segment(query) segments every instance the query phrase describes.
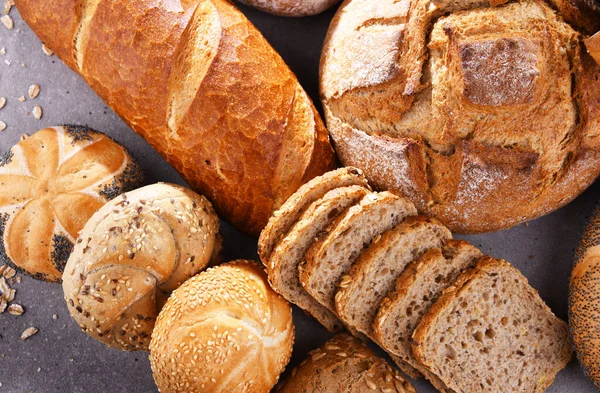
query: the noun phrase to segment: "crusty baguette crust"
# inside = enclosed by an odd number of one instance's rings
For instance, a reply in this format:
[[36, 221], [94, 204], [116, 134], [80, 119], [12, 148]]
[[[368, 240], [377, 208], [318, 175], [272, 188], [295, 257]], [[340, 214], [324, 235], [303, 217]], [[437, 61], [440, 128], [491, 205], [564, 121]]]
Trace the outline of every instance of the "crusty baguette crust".
[[588, 52], [594, 59], [599, 65], [600, 63], [600, 32], [596, 33], [596, 34], [589, 38], [584, 41], [585, 43], [586, 48]]
[[[600, 148], [596, 136], [600, 127], [600, 81], [597, 77], [600, 68], [585, 50], [580, 34], [563, 22], [545, 2], [536, 0], [513, 2], [476, 0], [436, 2], [449, 9], [445, 15], [443, 10], [423, 11], [431, 2], [418, 0], [391, 1], [382, 0], [374, 10], [365, 11], [368, 1], [348, 0], [343, 3], [331, 24], [325, 43], [321, 60], [321, 93], [329, 130], [342, 164], [361, 167], [375, 190], [390, 190], [404, 194], [416, 204], [420, 212], [438, 218], [453, 231], [471, 233], [492, 231], [507, 228], [548, 213], [570, 202], [594, 181], [600, 172]], [[481, 105], [481, 91], [461, 92], [460, 86], [470, 83], [475, 86], [486, 77], [477, 71], [463, 72], [460, 62], [486, 38], [501, 45], [510, 34], [527, 37], [524, 42], [510, 42], [520, 48], [510, 55], [522, 65], [532, 47], [529, 38], [549, 43], [548, 32], [569, 51], [561, 57], [560, 46], [544, 48], [554, 53], [545, 59], [547, 69], [537, 84], [560, 77], [560, 86], [567, 87], [554, 98], [562, 104], [543, 107], [543, 95], [527, 88], [520, 89], [521, 99], [512, 95], [518, 89], [500, 88], [500, 99], [483, 95], [492, 105]], [[511, 26], [515, 33], [499, 31], [491, 11], [517, 8], [529, 8], [531, 15], [543, 14], [551, 27], [536, 37], [517, 20]], [[531, 98], [535, 104], [530, 107], [542, 119], [534, 125], [518, 119]], [[536, 72], [533, 68], [505, 78], [520, 86], [528, 86], [527, 75]], [[437, 21], [436, 42], [428, 45], [426, 33], [431, 26], [425, 20]], [[499, 132], [506, 123], [505, 116], [514, 116], [514, 129], [523, 128], [518, 132]], [[475, 132], [448, 142], [445, 136], [459, 134], [465, 128]], [[469, 25], [462, 25], [459, 19], [476, 13]], [[361, 71], [349, 70], [340, 65], [350, 62]], [[492, 29], [485, 34], [467, 32], [488, 28]], [[551, 121], [558, 125], [542, 131]], [[558, 129], [563, 136], [551, 138]], [[448, 75], [440, 76], [448, 66]], [[495, 106], [504, 99], [506, 104]], [[471, 11], [456, 12], [458, 8]]]
[[570, 282], [569, 299], [569, 324], [578, 359], [586, 374], [599, 389], [600, 385], [600, 304], [598, 300], [600, 296], [600, 208], [596, 207], [575, 253], [575, 260]]
[[[412, 338], [413, 344], [412, 348], [415, 358], [419, 362], [430, 372], [435, 373], [430, 362], [426, 359], [423, 346], [429, 335], [431, 330], [437, 322], [437, 319], [446, 308], [451, 306], [461, 294], [466, 291], [469, 286], [480, 277], [490, 274], [499, 274], [494, 270], [503, 269], [511, 269], [528, 285], [528, 280], [515, 268], [506, 261], [492, 258], [488, 256], [484, 256], [478, 262], [476, 267], [465, 272], [458, 278], [454, 284], [446, 289], [443, 294], [438, 300], [429, 310], [413, 334]], [[572, 358], [571, 345], [567, 336], [562, 346], [554, 350], [562, 352], [558, 359], [557, 372], [566, 366]], [[568, 327], [566, 323], [555, 317], [550, 308], [541, 300], [537, 291], [533, 288], [528, 286], [526, 296], [539, 304], [546, 312], [554, 317], [558, 323], [564, 326], [564, 330], [568, 332]], [[542, 393], [553, 383], [556, 373], [553, 375], [544, 375], [544, 379], [539, 381], [534, 393]], [[438, 375], [442, 381], [451, 389], [455, 384]]]
[[328, 192], [336, 188], [349, 186], [358, 185], [370, 190], [370, 187], [362, 171], [356, 168], [350, 167], [346, 167], [328, 172], [321, 176], [315, 178], [303, 185], [287, 199], [279, 209], [273, 213], [266, 226], [261, 233], [258, 244], [258, 252], [261, 259], [265, 265], [267, 265], [273, 251], [277, 245], [286, 235], [289, 231], [296, 223], [304, 212], [312, 203], [321, 198]]
[[314, 15], [321, 13], [340, 2], [340, 0], [238, 0], [241, 2], [265, 12], [276, 15], [291, 17], [300, 17]]
[[335, 161], [326, 130], [315, 109], [293, 74], [260, 33], [231, 2], [224, 0], [193, 0], [179, 3], [165, 0], [113, 1], [86, 0], [17, 0], [16, 4], [22, 16], [46, 45], [82, 76], [101, 97], [137, 132], [141, 135], [172, 165], [178, 170], [192, 187], [209, 198], [223, 217], [245, 231], [257, 235], [264, 226], [273, 210], [307, 180], [333, 168]]

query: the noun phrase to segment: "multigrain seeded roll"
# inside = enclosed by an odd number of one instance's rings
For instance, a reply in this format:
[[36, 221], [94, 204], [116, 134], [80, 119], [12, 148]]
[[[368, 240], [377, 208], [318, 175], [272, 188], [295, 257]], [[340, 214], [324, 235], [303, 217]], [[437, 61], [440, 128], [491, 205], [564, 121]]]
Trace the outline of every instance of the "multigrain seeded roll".
[[251, 261], [235, 261], [208, 270], [190, 279], [172, 294], [159, 315], [150, 346], [150, 359], [155, 381], [161, 393], [216, 393], [223, 392], [268, 393], [273, 387], [290, 359], [294, 338], [294, 329], [290, 305], [268, 285], [266, 274], [261, 266]]
[[588, 376], [600, 390], [600, 207], [597, 206], [576, 251], [574, 267], [571, 276], [569, 296], [569, 324], [578, 359]]
[[119, 195], [142, 185], [143, 175], [138, 165], [125, 148], [102, 133], [80, 126], [65, 125], [41, 130], [30, 136], [24, 135], [19, 143], [0, 156], [0, 263], [6, 263], [37, 279], [58, 282], [79, 232], [91, 216], [108, 201]]
[[159, 183], [124, 194], [108, 203], [92, 216], [81, 232], [72, 254], [67, 263], [63, 277], [64, 295], [71, 315], [85, 332], [110, 346], [124, 350], [147, 350], [155, 320], [167, 296], [187, 279], [205, 268], [220, 250], [219, 221], [207, 199], [181, 186]]
[[433, 216], [455, 232], [484, 232], [504, 229], [554, 211], [572, 200], [590, 185], [600, 173], [600, 67], [587, 52], [583, 40], [600, 28], [600, 9], [597, 0], [461, 0], [345, 0], [331, 23], [321, 59], [321, 94], [329, 131], [342, 164], [361, 168], [374, 189], [400, 192], [416, 204], [420, 213]]
[[357, 339], [347, 334], [339, 334], [333, 338], [321, 347], [311, 352], [298, 368], [293, 370], [290, 377], [277, 389], [277, 393], [362, 393], [367, 392], [404, 393], [416, 393], [414, 387], [402, 377], [400, 373], [389, 366], [383, 359], [378, 357], [363, 343]]

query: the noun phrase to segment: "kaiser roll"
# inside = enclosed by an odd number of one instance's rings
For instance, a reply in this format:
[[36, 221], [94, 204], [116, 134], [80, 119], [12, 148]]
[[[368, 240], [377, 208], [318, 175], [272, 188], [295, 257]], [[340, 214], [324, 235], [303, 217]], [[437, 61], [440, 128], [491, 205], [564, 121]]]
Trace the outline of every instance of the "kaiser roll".
[[584, 26], [596, 26], [600, 13], [595, 0], [526, 0], [518, 1], [496, 0], [346, 0], [334, 18], [323, 49], [321, 68], [321, 92], [329, 130], [342, 164], [361, 168], [374, 188], [396, 191], [410, 198], [423, 214], [432, 215], [456, 232], [483, 232], [503, 229], [548, 213], [570, 202], [595, 180], [600, 172], [600, 67], [587, 52], [583, 41], [589, 34]]
[[108, 201], [124, 192], [142, 186], [143, 176], [139, 167], [124, 147], [103, 134], [85, 127], [68, 125], [40, 130], [31, 136], [24, 135], [21, 141], [0, 157], [0, 263], [6, 263], [35, 278], [50, 281], [60, 281], [63, 270], [79, 232], [91, 216]]
[[85, 332], [110, 346], [124, 350], [147, 350], [155, 320], [167, 296], [187, 279], [205, 268], [220, 248], [219, 223], [210, 203], [203, 197], [190, 190], [174, 185], [159, 183], [124, 194], [108, 203], [92, 216], [82, 231], [72, 254], [67, 263], [63, 277], [64, 295], [71, 315]]
[[290, 305], [269, 287], [266, 274], [258, 264], [250, 261], [235, 261], [208, 270], [190, 279], [173, 292], [159, 315], [152, 337], [150, 359], [155, 381], [162, 393], [215, 393], [224, 392], [268, 393], [275, 384], [290, 358], [294, 339], [294, 329]]

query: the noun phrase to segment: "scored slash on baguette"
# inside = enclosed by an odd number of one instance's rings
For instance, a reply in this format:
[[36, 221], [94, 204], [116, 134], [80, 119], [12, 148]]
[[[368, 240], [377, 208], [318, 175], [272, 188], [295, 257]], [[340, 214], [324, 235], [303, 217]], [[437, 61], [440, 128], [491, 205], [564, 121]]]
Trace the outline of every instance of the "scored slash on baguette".
[[441, 392], [450, 392], [443, 382], [413, 358], [411, 344], [411, 337], [414, 330], [418, 325], [423, 316], [441, 295], [444, 289], [451, 285], [463, 271], [473, 266], [483, 255], [479, 250], [467, 242], [456, 240], [450, 240], [441, 248], [432, 249], [408, 265], [395, 284], [396, 288], [382, 301], [373, 325], [376, 341], [390, 353], [400, 358], [402, 362], [410, 365], [420, 372]]
[[404, 220], [407, 216], [416, 215], [416, 207], [406, 199], [388, 192], [367, 194], [359, 204], [352, 207], [332, 224], [332, 229], [321, 239], [315, 242], [306, 255], [306, 260], [299, 266], [300, 278], [302, 285], [314, 298], [335, 313], [335, 295], [338, 285], [360, 255], [378, 236], [389, 230]]
[[475, 268], [462, 274], [454, 284], [448, 288], [423, 318], [413, 335], [413, 353], [417, 361], [438, 377], [448, 388], [458, 393], [483, 392], [506, 393], [541, 393], [552, 383], [556, 375], [572, 359], [572, 351], [567, 324], [556, 317], [520, 272], [505, 261], [483, 256]]
[[280, 241], [271, 254], [269, 262], [266, 264], [271, 286], [287, 300], [297, 305], [315, 318], [331, 332], [336, 332], [344, 327], [335, 314], [319, 303], [306, 292], [299, 281], [298, 266], [317, 236], [329, 226], [334, 219], [347, 209], [360, 201], [370, 191], [364, 187], [359, 185], [347, 186], [331, 190], [320, 199], [314, 202], [303, 214], [284, 239]]
[[356, 185], [371, 190], [361, 170], [351, 167], [345, 167], [327, 173], [310, 181], [299, 188], [272, 216], [259, 237], [258, 250], [259, 255], [264, 264], [268, 265], [271, 254], [277, 245], [285, 236], [296, 223], [304, 212], [312, 203], [321, 198], [328, 192], [336, 188]]

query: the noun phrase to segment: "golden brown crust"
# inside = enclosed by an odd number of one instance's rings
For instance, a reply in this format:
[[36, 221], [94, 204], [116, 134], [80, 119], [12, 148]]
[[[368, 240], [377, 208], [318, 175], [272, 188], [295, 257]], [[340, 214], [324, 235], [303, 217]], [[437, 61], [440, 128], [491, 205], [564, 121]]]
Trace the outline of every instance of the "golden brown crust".
[[[481, 0], [439, 2], [430, 10], [429, 1], [411, 0], [396, 2], [385, 0], [372, 10], [365, 0], [348, 0], [340, 8], [333, 21], [324, 47], [321, 65], [321, 92], [329, 129], [342, 164], [362, 168], [375, 189], [393, 190], [409, 197], [422, 213], [434, 216], [457, 232], [482, 232], [503, 229], [550, 212], [569, 202], [593, 182], [600, 172], [600, 148], [597, 138], [600, 128], [598, 66], [584, 49], [581, 35], [559, 18], [547, 4], [536, 0], [513, 2], [503, 5]], [[349, 70], [340, 66], [353, 59], [360, 70]], [[425, 32], [433, 28], [428, 43]], [[562, 87], [548, 90], [549, 85]]]
[[123, 146], [103, 134], [85, 127], [73, 126], [61, 126], [41, 130], [29, 137], [25, 137], [0, 158], [0, 238], [0, 260], [38, 279], [59, 282], [64, 268], [79, 232], [94, 213], [108, 201], [124, 192], [142, 186], [143, 176], [140, 168]]
[[412, 385], [402, 377], [400, 373], [393, 369], [382, 359], [378, 357], [363, 343], [357, 339], [347, 334], [338, 334], [321, 347], [309, 353], [307, 359], [303, 361], [299, 367], [293, 370], [290, 377], [282, 383], [277, 392], [282, 393], [353, 393], [366, 392], [374, 390], [392, 393], [415, 393], [416, 391]]
[[599, 32], [594, 35], [593, 36], [588, 38], [584, 41], [585, 43], [586, 48], [588, 52], [594, 59], [599, 65], [600, 63], [600, 32]]
[[92, 337], [110, 346], [124, 350], [147, 350], [156, 318], [166, 297], [183, 282], [206, 267], [220, 247], [219, 221], [207, 199], [190, 190], [174, 185], [159, 183], [124, 194], [108, 203], [92, 216], [81, 232], [63, 275], [63, 292], [71, 315], [82, 329]]
[[587, 34], [593, 34], [600, 30], [600, 3], [596, 0], [548, 0], [559, 12], [564, 19], [578, 29]]
[[[225, 0], [197, 0], [184, 2], [177, 6], [154, 0], [101, 2], [97, 0], [64, 0], [44, 2], [21, 0], [16, 2], [23, 17], [46, 44], [79, 73], [105, 101], [176, 168], [193, 188], [209, 198], [221, 214], [239, 228], [256, 235], [264, 226], [273, 210], [305, 181], [334, 167], [335, 161], [325, 127], [294, 75], [262, 36], [233, 4]], [[298, 152], [294, 166], [286, 165], [286, 159]], [[48, 17], [48, 6], [55, 11]]]
[[323, 12], [339, 2], [341, 0], [240, 0], [240, 2], [251, 6], [268, 13], [281, 16], [294, 17], [299, 17], [319, 14]]
[[155, 381], [161, 393], [215, 392], [268, 393], [276, 383], [291, 356], [294, 337], [291, 306], [268, 286], [266, 274], [260, 265], [251, 261], [235, 261], [208, 270], [188, 280], [172, 294], [158, 317], [150, 348], [150, 359]]
[[569, 323], [578, 359], [588, 377], [600, 388], [600, 264], [600, 211], [597, 207], [576, 250], [574, 267], [571, 276], [569, 296]]

